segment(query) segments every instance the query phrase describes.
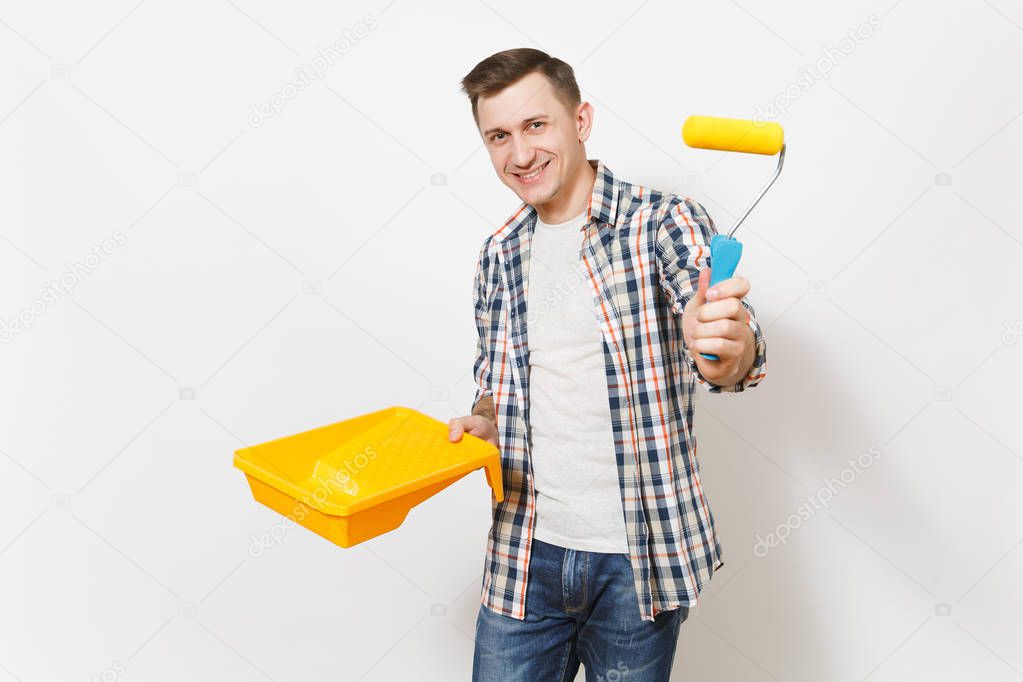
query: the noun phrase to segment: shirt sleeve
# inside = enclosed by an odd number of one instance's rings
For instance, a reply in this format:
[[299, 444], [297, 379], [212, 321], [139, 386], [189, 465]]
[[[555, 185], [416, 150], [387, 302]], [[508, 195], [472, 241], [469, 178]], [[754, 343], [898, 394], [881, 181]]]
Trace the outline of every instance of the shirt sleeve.
[[[710, 264], [710, 240], [717, 232], [714, 222], [702, 205], [692, 199], [677, 197], [669, 206], [658, 228], [657, 251], [660, 281], [674, 312], [681, 317], [687, 303], [697, 290], [700, 271]], [[703, 376], [690, 351], [683, 334], [681, 334], [684, 356], [697, 381], [711, 392], [739, 392], [757, 385], [766, 375], [766, 341], [752, 305], [744, 297], [741, 302], [748, 314], [747, 323], [753, 331], [755, 344], [754, 359], [748, 374], [735, 384], [719, 385], [712, 383]]]
[[488, 252], [490, 241], [489, 236], [481, 250], [475, 268], [475, 281], [473, 298], [477, 331], [476, 352], [473, 368], [476, 387], [475, 394], [469, 413], [471, 414], [479, 400], [492, 394], [491, 379], [491, 371], [489, 359], [490, 344], [489, 340], [490, 330], [490, 319], [488, 306], [487, 285], [490, 262]]

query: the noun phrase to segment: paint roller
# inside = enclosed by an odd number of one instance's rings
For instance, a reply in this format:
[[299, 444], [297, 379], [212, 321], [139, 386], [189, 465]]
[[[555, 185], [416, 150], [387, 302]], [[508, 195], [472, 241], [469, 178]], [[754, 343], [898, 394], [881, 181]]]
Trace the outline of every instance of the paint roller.
[[[687, 145], [695, 148], [766, 155], [778, 155], [777, 166], [773, 175], [757, 196], [726, 234], [716, 234], [712, 237], [710, 247], [712, 273], [710, 287], [733, 276], [742, 252], [742, 244], [732, 236], [745, 219], [776, 180], [782, 169], [785, 154], [784, 131], [778, 123], [772, 122], [760, 123], [748, 120], [703, 116], [689, 116], [682, 126], [682, 136]], [[719, 360], [717, 354], [701, 353], [702, 357], [712, 360]]]

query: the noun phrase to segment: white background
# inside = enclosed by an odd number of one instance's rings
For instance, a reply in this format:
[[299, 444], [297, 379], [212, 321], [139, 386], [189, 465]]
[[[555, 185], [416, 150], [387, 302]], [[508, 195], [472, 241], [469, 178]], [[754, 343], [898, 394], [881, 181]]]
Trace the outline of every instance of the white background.
[[[32, 330], [11, 332], [0, 350], [0, 680], [468, 680], [490, 506], [484, 475], [478, 471], [416, 509], [398, 531], [344, 550], [299, 527], [255, 558], [249, 536], [268, 533], [282, 518], [254, 501], [232, 460], [233, 450], [392, 405], [411, 406], [445, 421], [468, 410], [473, 391], [472, 271], [479, 247], [519, 203], [495, 176], [457, 84], [479, 60], [501, 49], [533, 45], [569, 62], [597, 115], [587, 152], [626, 180], [696, 198], [725, 229], [769, 178], [773, 159], [688, 149], [678, 131], [689, 113], [752, 118], [760, 104], [783, 103], [788, 155], [781, 177], [738, 234], [746, 246], [741, 267], [768, 341], [768, 379], [741, 396], [700, 396], [697, 419], [704, 480], [727, 561], [682, 629], [673, 680], [1019, 680], [1023, 675], [1023, 505], [1019, 384], [1023, 360], [1023, 210], [1016, 196], [1023, 180], [1023, 9], [1009, 1], [812, 3], [702, 2], [548, 3], [312, 3], [127, 1], [97, 5], [0, 5], [0, 318], [8, 322], [38, 301], [46, 284], [118, 232], [126, 239], [66, 294], [30, 313]], [[323, 48], [367, 21], [375, 25], [324, 74], [258, 126], [250, 125], [250, 105], [268, 100]], [[802, 502], [872, 446], [882, 454], [815, 514], [793, 522]], [[873, 15], [878, 28], [831, 62], [830, 77], [785, 90]], [[788, 524], [787, 542], [758, 557], [756, 540]]]

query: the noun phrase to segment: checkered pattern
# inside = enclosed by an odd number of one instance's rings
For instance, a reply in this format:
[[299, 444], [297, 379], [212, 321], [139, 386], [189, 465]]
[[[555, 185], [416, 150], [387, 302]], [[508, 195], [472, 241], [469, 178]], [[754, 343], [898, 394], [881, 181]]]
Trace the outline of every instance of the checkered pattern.
[[[588, 161], [597, 173], [585, 224], [580, 230], [581, 255], [602, 333], [610, 411], [627, 534], [641, 617], [652, 621], [657, 612], [697, 604], [700, 588], [723, 563], [710, 508], [701, 484], [693, 428], [693, 393], [698, 383], [711, 392], [737, 392], [757, 385], [766, 373], [766, 343], [752, 307], [744, 300], [757, 349], [750, 373], [735, 385], [717, 386], [703, 378], [684, 341], [680, 314], [698, 286], [699, 271], [710, 263], [709, 241], [717, 229], [702, 205], [692, 200], [621, 181], [599, 160]], [[488, 395], [493, 395], [499, 435], [505, 499], [494, 503], [482, 585], [482, 603], [495, 612], [524, 620], [527, 580], [536, 514], [529, 440], [529, 352], [526, 319], [530, 240], [538, 217], [534, 208], [524, 202], [503, 226], [484, 241], [476, 267], [475, 306], [478, 341], [474, 370], [477, 387], [473, 403]]]

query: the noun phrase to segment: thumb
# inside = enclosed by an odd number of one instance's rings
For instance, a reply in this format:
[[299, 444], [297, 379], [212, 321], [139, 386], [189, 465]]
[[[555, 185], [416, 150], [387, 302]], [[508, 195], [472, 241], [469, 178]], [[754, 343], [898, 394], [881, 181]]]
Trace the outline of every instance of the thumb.
[[456, 442], [460, 440], [464, 431], [464, 427], [461, 418], [454, 418], [449, 421], [449, 441]]
[[696, 306], [701, 306], [706, 303], [706, 294], [711, 277], [711, 267], [706, 267], [699, 272], [698, 289], [691, 302], [695, 303]]

